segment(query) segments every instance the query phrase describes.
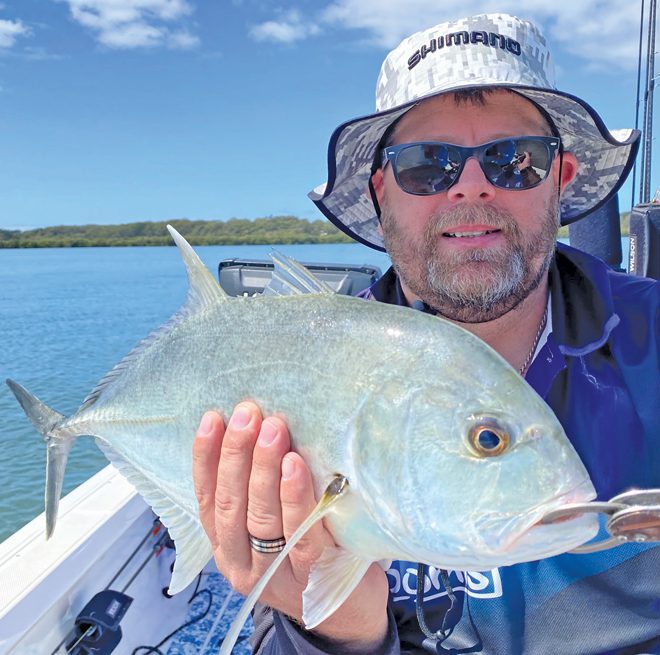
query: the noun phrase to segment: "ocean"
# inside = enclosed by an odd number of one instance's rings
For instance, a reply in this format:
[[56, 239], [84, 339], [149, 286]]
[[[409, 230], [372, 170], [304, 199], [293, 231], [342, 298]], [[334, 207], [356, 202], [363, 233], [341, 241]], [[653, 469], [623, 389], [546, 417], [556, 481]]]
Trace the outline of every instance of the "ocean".
[[[143, 338], [172, 315], [186, 299], [187, 279], [177, 249], [173, 247], [93, 248], [0, 250], [0, 380], [11, 378], [19, 382], [48, 405], [66, 416], [72, 414], [101, 377]], [[45, 447], [5, 384], [0, 384], [0, 542], [42, 512], [45, 474]], [[357, 244], [277, 246], [278, 250], [302, 262], [326, 262], [376, 265], [384, 272], [390, 263], [386, 255]], [[70, 455], [63, 491], [67, 493], [106, 465], [107, 461], [90, 438], [77, 441]], [[211, 272], [216, 274], [219, 261], [232, 258], [268, 259], [272, 246], [205, 246], [195, 248]], [[624, 263], [628, 261], [626, 238], [623, 242]]]

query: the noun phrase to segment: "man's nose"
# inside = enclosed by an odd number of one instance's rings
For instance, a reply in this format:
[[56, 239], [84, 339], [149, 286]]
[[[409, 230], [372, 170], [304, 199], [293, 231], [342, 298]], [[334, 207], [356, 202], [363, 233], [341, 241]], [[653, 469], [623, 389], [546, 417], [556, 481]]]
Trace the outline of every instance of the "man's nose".
[[487, 180], [479, 163], [476, 158], [470, 157], [466, 162], [458, 179], [447, 191], [447, 197], [451, 202], [466, 201], [472, 202], [479, 200], [483, 202], [491, 201], [495, 196], [495, 187]]

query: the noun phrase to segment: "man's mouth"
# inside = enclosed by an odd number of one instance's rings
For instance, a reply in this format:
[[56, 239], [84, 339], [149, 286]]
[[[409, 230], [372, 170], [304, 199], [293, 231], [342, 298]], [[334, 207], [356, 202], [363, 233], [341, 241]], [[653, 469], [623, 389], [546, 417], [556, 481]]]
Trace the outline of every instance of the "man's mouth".
[[443, 232], [443, 236], [447, 237], [456, 238], [471, 238], [483, 236], [499, 232], [501, 231], [498, 229], [493, 229], [492, 230], [470, 231]]

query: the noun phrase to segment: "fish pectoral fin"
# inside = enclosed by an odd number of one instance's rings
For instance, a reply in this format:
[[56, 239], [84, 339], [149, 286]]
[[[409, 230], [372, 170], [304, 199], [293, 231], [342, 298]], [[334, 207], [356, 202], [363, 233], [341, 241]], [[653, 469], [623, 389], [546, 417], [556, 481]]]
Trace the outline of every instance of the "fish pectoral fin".
[[259, 580], [245, 600], [239, 611], [236, 615], [223, 641], [218, 655], [230, 655], [242, 628], [249, 615], [271, 578], [292, 549], [314, 524], [320, 520], [331, 511], [338, 499], [342, 497], [348, 486], [348, 480], [343, 476], [337, 475], [328, 486], [314, 509], [287, 541], [285, 548], [280, 552]]
[[340, 547], [327, 547], [311, 568], [307, 587], [303, 593], [303, 621], [307, 629], [312, 629], [317, 626], [336, 611], [344, 602], [362, 579], [372, 562], [354, 554], [347, 550]]

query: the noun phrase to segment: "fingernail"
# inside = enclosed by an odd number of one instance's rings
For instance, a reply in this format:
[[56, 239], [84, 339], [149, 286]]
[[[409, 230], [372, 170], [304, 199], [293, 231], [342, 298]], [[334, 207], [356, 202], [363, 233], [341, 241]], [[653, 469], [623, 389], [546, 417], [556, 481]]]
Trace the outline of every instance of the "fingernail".
[[208, 412], [203, 415], [197, 431], [200, 436], [208, 436], [211, 434], [214, 424], [214, 415], [210, 412]]
[[249, 423], [251, 419], [251, 415], [247, 408], [239, 406], [234, 412], [231, 417], [230, 424], [231, 427], [241, 429], [246, 427]]
[[295, 470], [295, 466], [293, 460], [288, 456], [284, 456], [282, 463], [282, 479], [286, 480], [290, 479], [293, 475]]
[[270, 421], [266, 419], [262, 424], [261, 429], [258, 440], [260, 445], [266, 447], [270, 445], [274, 440], [278, 432], [277, 426]]

